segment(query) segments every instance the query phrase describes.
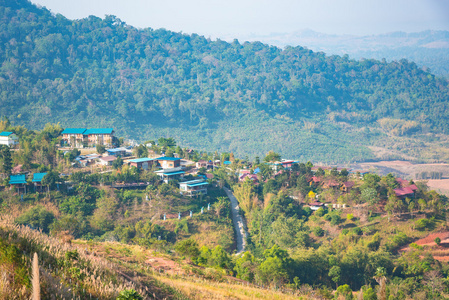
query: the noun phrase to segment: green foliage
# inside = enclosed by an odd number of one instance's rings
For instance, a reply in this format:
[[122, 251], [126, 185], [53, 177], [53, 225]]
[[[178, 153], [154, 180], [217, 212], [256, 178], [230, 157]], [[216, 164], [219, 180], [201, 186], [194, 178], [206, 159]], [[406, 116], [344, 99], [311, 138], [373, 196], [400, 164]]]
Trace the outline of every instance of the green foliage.
[[118, 300], [142, 300], [144, 299], [138, 292], [133, 289], [125, 289], [119, 293], [119, 296], [115, 299]]
[[439, 246], [441, 242], [441, 239], [438, 237], [436, 237], [434, 241], [435, 241], [435, 243]]
[[194, 240], [190, 239], [186, 239], [179, 242], [175, 245], [175, 250], [181, 255], [189, 257], [192, 261], [195, 261], [198, 257], [200, 253], [198, 246], [198, 245]]
[[435, 223], [434, 218], [428, 219], [424, 218], [415, 221], [415, 229], [422, 231], [427, 230], [431, 230], [435, 227]]
[[18, 224], [24, 225], [28, 225], [36, 229], [42, 229], [43, 232], [48, 233], [49, 231], [49, 227], [53, 222], [55, 218], [53, 213], [45, 209], [41, 204], [37, 206], [33, 207], [18, 217], [15, 221]]
[[325, 233], [323, 229], [320, 227], [314, 227], [313, 229], [313, 233], [317, 236], [319, 237], [324, 236], [324, 232]]
[[113, 168], [117, 170], [120, 169], [123, 164], [123, 161], [121, 157], [118, 157], [117, 159], [112, 162], [112, 164]]
[[266, 162], [274, 162], [279, 161], [281, 160], [281, 156], [280, 154], [273, 151], [269, 151], [265, 157], [264, 160]]
[[106, 150], [106, 149], [104, 145], [99, 144], [97, 145], [96, 146], [96, 150], [98, 154], [102, 154], [107, 151]]

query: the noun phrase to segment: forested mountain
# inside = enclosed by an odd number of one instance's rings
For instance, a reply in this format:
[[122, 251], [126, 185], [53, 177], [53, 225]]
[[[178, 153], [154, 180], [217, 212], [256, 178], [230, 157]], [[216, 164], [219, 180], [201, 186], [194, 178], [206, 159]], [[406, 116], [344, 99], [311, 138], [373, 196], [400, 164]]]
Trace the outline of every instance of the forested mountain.
[[[382, 141], [382, 147], [392, 147], [391, 134], [395, 139], [419, 134], [427, 136], [449, 132], [448, 106], [449, 94], [448, 81], [438, 78], [406, 60], [391, 62], [372, 60], [353, 61], [346, 56], [329, 56], [300, 47], [288, 47], [284, 50], [258, 42], [248, 43], [212, 41], [196, 34], [188, 35], [160, 29], [135, 29], [114, 16], [94, 17], [72, 21], [36, 6], [25, 0], [0, 0], [0, 115], [7, 116], [17, 125], [40, 128], [47, 122], [60, 122], [63, 127], [100, 126], [114, 127], [118, 133], [141, 141], [163, 135], [172, 136], [183, 144], [210, 150], [232, 151], [237, 154], [262, 155], [271, 149], [280, 152], [286, 157], [332, 162], [361, 160], [375, 157], [366, 146]], [[411, 145], [401, 140], [404, 149]]]
[[426, 31], [410, 33], [400, 32], [394, 32], [385, 34], [364, 36], [324, 34], [310, 30], [304, 30], [288, 33], [274, 33], [267, 35], [258, 35], [242, 36], [243, 39], [249, 41], [260, 41], [283, 48], [286, 46], [302, 45], [314, 51], [321, 51], [328, 54], [343, 55], [347, 54], [353, 59], [371, 58], [380, 60], [384, 58], [388, 61], [407, 59], [416, 62], [418, 66], [428, 69], [435, 75], [449, 78], [449, 31], [444, 31], [426, 30]]

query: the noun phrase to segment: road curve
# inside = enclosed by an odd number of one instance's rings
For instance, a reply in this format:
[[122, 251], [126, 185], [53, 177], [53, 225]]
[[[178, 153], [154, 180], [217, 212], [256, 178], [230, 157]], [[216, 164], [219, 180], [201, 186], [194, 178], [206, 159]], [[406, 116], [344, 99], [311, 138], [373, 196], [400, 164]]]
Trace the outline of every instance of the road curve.
[[242, 217], [239, 212], [239, 204], [237, 199], [236, 198], [229, 189], [224, 187], [224, 189], [227, 195], [231, 202], [231, 208], [232, 218], [234, 226], [236, 232], [237, 254], [240, 254], [245, 251], [247, 234], [243, 221]]

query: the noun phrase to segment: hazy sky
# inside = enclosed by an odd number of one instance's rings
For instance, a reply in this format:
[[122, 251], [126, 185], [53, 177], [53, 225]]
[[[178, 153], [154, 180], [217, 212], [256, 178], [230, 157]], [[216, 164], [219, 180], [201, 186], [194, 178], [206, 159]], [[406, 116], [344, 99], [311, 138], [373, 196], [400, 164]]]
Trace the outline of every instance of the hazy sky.
[[196, 33], [214, 38], [219, 37], [227, 38], [244, 36], [252, 33], [262, 35], [278, 32], [291, 32], [304, 29], [311, 29], [315, 31], [331, 34], [344, 34], [367, 35], [396, 31], [415, 32], [428, 29], [443, 30], [449, 30], [449, 1], [444, 0], [295, 0], [158, 0], [30, 0], [45, 7], [55, 13], [59, 13], [71, 19], [77, 19], [95, 15], [103, 18], [107, 14], [114, 15], [130, 25], [141, 28], [149, 27], [154, 28], [164, 28], [178, 32]]

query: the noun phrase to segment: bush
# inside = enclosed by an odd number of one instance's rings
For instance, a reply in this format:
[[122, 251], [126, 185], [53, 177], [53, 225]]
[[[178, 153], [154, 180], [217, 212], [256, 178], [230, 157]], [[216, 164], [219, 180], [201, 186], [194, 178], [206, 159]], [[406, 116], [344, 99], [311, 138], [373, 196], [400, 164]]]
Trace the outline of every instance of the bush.
[[117, 300], [143, 300], [143, 297], [137, 292], [133, 289], [128, 289], [120, 292], [118, 298], [117, 296]]
[[362, 229], [358, 227], [354, 227], [353, 229], [352, 227], [352, 232], [356, 235], [362, 235], [363, 233]]
[[338, 225], [341, 221], [341, 217], [337, 214], [333, 214], [331, 218], [331, 225]]
[[315, 235], [320, 237], [324, 235], [324, 230], [320, 227], [315, 227], [313, 230], [313, 231]]
[[40, 228], [43, 232], [48, 233], [49, 231], [49, 227], [55, 219], [54, 214], [46, 210], [43, 206], [39, 205], [30, 209], [15, 220], [16, 223], [22, 225], [28, 225], [36, 229]]
[[416, 229], [420, 231], [428, 230], [432, 230], [435, 226], [435, 223], [434, 218], [428, 219], [423, 218], [416, 221], [415, 222], [415, 229]]

